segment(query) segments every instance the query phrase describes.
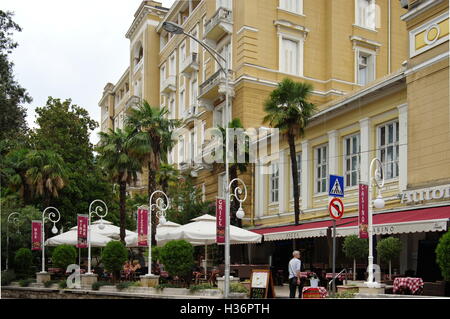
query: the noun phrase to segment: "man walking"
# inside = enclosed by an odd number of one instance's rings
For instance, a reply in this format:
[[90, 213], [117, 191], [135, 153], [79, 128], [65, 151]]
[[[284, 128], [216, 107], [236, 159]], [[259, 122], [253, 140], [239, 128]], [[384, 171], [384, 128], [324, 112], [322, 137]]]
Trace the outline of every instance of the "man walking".
[[294, 251], [293, 252], [293, 257], [290, 261], [288, 266], [289, 272], [289, 280], [290, 298], [295, 298], [296, 290], [298, 286], [299, 295], [299, 298], [301, 298], [302, 292], [301, 282], [300, 275], [301, 267], [300, 252], [296, 250]]

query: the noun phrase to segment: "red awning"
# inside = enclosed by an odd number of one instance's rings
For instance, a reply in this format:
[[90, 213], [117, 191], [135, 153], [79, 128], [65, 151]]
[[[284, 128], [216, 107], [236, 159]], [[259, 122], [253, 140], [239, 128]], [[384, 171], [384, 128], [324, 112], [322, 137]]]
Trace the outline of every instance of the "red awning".
[[[374, 214], [373, 218], [374, 230], [374, 234], [384, 234], [407, 233], [418, 232], [447, 231], [447, 223], [450, 219], [450, 206], [437, 207], [396, 212]], [[257, 229], [251, 231], [264, 235], [264, 240], [268, 241], [315, 237], [325, 237], [327, 233], [327, 228], [332, 226], [332, 220], [314, 222], [293, 226], [287, 226]], [[358, 234], [358, 218], [354, 216], [337, 221], [337, 236], [347, 236], [353, 234]]]

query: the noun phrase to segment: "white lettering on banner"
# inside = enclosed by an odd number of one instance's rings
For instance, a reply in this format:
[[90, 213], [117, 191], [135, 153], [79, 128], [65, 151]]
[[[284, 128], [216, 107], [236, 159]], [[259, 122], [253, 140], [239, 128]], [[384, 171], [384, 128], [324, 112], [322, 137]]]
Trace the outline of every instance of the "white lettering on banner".
[[401, 192], [401, 203], [407, 203], [427, 201], [431, 200], [450, 199], [450, 185], [443, 185], [434, 187], [415, 190]]

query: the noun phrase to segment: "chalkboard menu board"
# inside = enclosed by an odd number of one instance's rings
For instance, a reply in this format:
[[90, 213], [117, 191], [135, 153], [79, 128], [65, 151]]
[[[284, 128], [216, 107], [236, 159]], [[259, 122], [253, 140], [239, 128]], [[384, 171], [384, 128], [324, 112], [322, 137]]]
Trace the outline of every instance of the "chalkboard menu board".
[[252, 270], [251, 282], [250, 289], [250, 298], [255, 299], [270, 298], [274, 298], [275, 296], [273, 281], [270, 270]]

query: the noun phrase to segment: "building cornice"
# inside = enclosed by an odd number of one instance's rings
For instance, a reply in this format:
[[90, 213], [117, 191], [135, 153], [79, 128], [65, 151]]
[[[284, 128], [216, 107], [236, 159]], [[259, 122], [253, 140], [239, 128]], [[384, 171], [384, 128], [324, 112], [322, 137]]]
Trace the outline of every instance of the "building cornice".
[[162, 7], [158, 7], [158, 8], [151, 6], [145, 5], [141, 5], [141, 6], [138, 10], [135, 15], [135, 18], [132, 24], [128, 30], [125, 36], [129, 39], [131, 40], [135, 32], [140, 26], [144, 19], [148, 14], [153, 14], [161, 18], [162, 20], [166, 16], [169, 9]]
[[410, 10], [406, 13], [400, 17], [403, 21], [408, 21], [414, 18], [428, 10], [443, 2], [445, 0], [429, 0], [424, 2], [416, 7]]

